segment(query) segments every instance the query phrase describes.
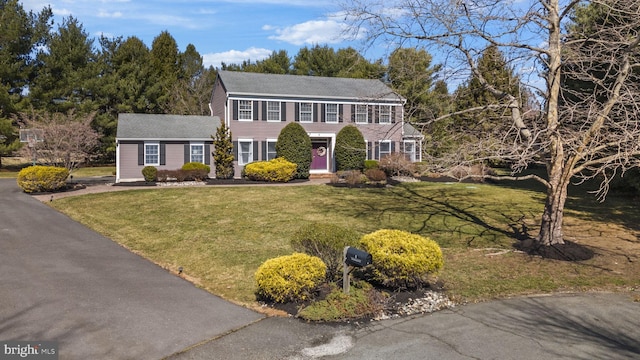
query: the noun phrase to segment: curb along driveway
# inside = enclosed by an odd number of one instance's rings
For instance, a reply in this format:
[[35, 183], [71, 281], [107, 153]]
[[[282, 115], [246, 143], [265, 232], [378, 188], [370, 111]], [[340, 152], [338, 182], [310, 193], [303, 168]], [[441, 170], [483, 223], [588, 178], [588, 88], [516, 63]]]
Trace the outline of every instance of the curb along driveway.
[[20, 191], [14, 179], [0, 179], [0, 318], [0, 341], [58, 341], [60, 359], [160, 359], [235, 330], [262, 319], [262, 315], [220, 299], [171, 274], [154, 264], [130, 252], [119, 245], [61, 214]]

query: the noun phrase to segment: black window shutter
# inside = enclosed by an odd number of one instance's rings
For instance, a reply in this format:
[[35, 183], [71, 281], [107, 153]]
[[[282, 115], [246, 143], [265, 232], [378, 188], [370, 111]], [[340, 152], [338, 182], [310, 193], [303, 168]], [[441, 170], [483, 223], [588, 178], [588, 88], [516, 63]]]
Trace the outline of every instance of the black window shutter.
[[380, 160], [380, 143], [381, 142], [377, 141], [375, 143], [375, 158], [376, 160]]
[[259, 106], [258, 101], [253, 101], [253, 121], [258, 120], [258, 112]]
[[300, 103], [296, 102], [295, 105], [295, 116], [294, 118], [296, 122], [299, 122]]
[[319, 121], [318, 110], [318, 106], [321, 104], [312, 104], [313, 114], [313, 122], [317, 122]]
[[339, 104], [339, 110], [338, 108], [339, 114], [338, 113], [339, 122], [341, 122], [342, 124], [343, 120], [343, 104]]
[[391, 123], [395, 123], [396, 121], [396, 106], [392, 106], [391, 109]]
[[233, 141], [234, 157], [236, 159], [238, 159], [238, 148], [239, 146], [238, 141]]
[[238, 120], [239, 118], [239, 109], [238, 100], [233, 100], [233, 120]]
[[259, 159], [259, 152], [258, 154], [259, 146], [259, 141], [254, 141], [253, 144], [253, 159], [254, 161], [258, 161]]
[[280, 107], [281, 105], [281, 110], [280, 108], [281, 114], [281, 121], [286, 121], [286, 102], [281, 102]]
[[206, 165], [210, 165], [210, 144], [205, 144], [204, 147], [204, 160]]
[[144, 143], [139, 143], [138, 146], [138, 165], [144, 165]]
[[368, 115], [368, 123], [379, 123], [379, 119], [376, 117], [375, 116], [375, 112], [374, 107], [375, 106], [371, 105], [367, 107]]
[[396, 150], [395, 151], [396, 146], [395, 146], [396, 144], [393, 140], [391, 143], [391, 151], [393, 154]]
[[353, 104], [351, 106], [351, 122], [355, 122], [356, 114], [356, 106], [357, 105]]
[[267, 141], [263, 141], [262, 144], [261, 148], [261, 152], [262, 156], [261, 155], [262, 160], [268, 160], [267, 157]]
[[372, 142], [368, 142], [367, 151], [368, 149], [367, 158], [368, 159], [373, 159], [372, 153], [373, 149], [373, 144]]
[[189, 162], [190, 162], [190, 146], [189, 144], [185, 144], [184, 147], [184, 162], [185, 164]]
[[266, 121], [268, 117], [267, 112], [267, 101], [262, 101], [262, 120], [265, 121]]
[[159, 151], [160, 153], [160, 165], [166, 165], [166, 143], [161, 142]]

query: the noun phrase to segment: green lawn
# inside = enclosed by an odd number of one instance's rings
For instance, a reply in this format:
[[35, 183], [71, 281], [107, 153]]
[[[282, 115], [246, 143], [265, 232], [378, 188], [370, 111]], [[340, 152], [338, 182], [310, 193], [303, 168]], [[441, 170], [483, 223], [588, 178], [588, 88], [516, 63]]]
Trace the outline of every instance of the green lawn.
[[[521, 294], [563, 290], [606, 289], [640, 286], [637, 233], [640, 214], [633, 205], [622, 199], [613, 199], [604, 204], [597, 204], [591, 197], [573, 196], [569, 202], [565, 232], [568, 238], [594, 247], [599, 255], [580, 264], [540, 259], [512, 251], [515, 229], [527, 228], [534, 235], [545, 197], [539, 192], [511, 187], [473, 184], [418, 183], [378, 189], [359, 189], [337, 188], [325, 185], [276, 187], [263, 186], [168, 188], [93, 194], [56, 200], [50, 205], [173, 272], [181, 265], [187, 277], [196, 284], [227, 299], [252, 306], [255, 302], [253, 275], [258, 266], [267, 259], [292, 252], [289, 242], [292, 233], [307, 222], [329, 222], [352, 228], [364, 234], [383, 228], [397, 228], [431, 237], [442, 246], [445, 256], [445, 268], [440, 277], [450, 295], [460, 300], [471, 301]], [[613, 262], [622, 262], [625, 256], [637, 260], [617, 266]], [[622, 255], [614, 248], [628, 246]]]
[[[85, 167], [74, 170], [71, 174], [76, 178], [106, 176], [114, 175], [115, 171], [115, 166], [97, 166], [95, 167]], [[3, 167], [0, 171], [0, 178], [17, 178], [19, 172], [21, 168], [29, 166], [30, 164], [11, 158], [3, 159]]]

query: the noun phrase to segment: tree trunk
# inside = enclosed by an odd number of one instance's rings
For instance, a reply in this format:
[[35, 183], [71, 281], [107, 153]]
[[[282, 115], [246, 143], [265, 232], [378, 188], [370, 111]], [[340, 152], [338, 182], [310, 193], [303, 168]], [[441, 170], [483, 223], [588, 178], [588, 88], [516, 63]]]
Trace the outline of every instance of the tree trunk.
[[537, 244], [543, 246], [548, 246], [560, 244], [564, 244], [563, 233], [562, 229], [564, 208], [566, 201], [569, 182], [569, 176], [559, 169], [552, 167], [550, 174], [550, 179], [547, 190], [547, 196], [543, 213], [539, 234], [536, 240]]

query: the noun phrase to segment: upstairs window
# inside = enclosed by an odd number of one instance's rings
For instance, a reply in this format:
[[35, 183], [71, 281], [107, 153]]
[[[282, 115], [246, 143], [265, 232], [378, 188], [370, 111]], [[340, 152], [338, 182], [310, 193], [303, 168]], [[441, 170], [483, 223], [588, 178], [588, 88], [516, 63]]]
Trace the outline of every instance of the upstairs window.
[[280, 102], [272, 101], [268, 101], [267, 104], [267, 111], [266, 118], [267, 116], [267, 121], [280, 121], [281, 108], [281, 104]]
[[301, 123], [302, 122], [313, 122], [313, 108], [312, 103], [300, 103], [299, 112], [300, 110], [299, 118]]
[[238, 105], [238, 119], [241, 120], [247, 120], [251, 121], [253, 118], [253, 104], [251, 100], [239, 100]]
[[325, 107], [325, 122], [328, 123], [337, 123], [339, 122], [338, 115], [338, 105], [336, 104], [326, 104]]
[[389, 105], [380, 105], [379, 108], [379, 123], [383, 124], [387, 124], [391, 123], [391, 106]]
[[355, 108], [355, 122], [360, 124], [364, 124], [368, 123], [368, 109], [367, 105], [359, 104], [357, 104]]

